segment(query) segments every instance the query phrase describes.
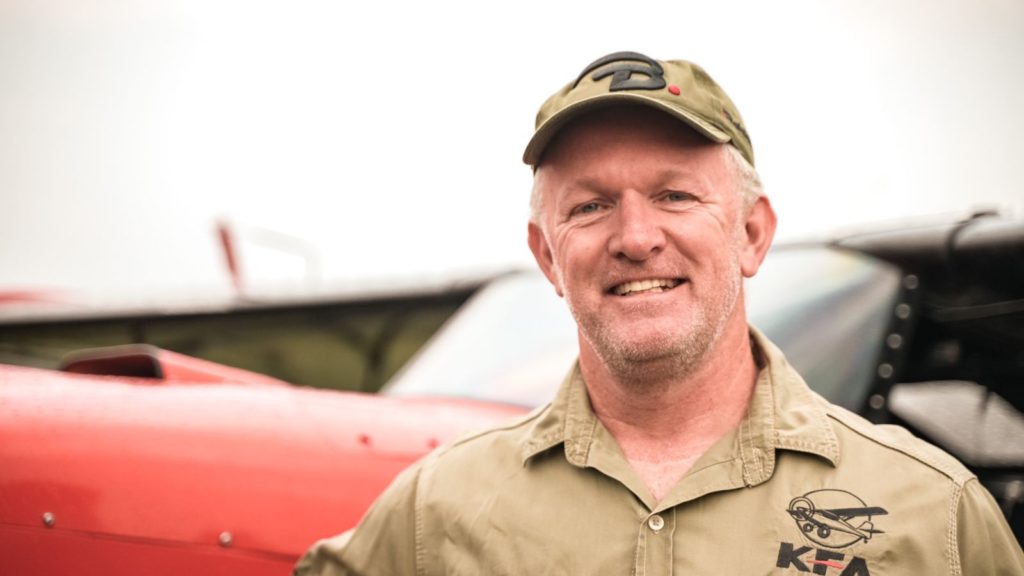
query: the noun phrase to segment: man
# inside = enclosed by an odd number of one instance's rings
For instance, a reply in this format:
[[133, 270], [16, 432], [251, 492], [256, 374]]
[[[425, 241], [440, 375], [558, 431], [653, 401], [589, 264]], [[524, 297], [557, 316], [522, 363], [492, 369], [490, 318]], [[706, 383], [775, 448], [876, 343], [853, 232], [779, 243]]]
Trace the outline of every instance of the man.
[[701, 68], [684, 61], [658, 62], [637, 53], [616, 53], [598, 60], [543, 105], [523, 159], [536, 170], [528, 242], [542, 271], [567, 303], [579, 328], [579, 360], [551, 404], [508, 426], [475, 435], [437, 451], [399, 476], [354, 531], [316, 544], [296, 568], [299, 574], [799, 574], [1024, 574], [1024, 557], [992, 499], [967, 470], [947, 455], [898, 429], [874, 426], [813, 394], [766, 337], [747, 325], [741, 279], [755, 275], [773, 238], [776, 217], [753, 169], [753, 150], [740, 116], [730, 99]]

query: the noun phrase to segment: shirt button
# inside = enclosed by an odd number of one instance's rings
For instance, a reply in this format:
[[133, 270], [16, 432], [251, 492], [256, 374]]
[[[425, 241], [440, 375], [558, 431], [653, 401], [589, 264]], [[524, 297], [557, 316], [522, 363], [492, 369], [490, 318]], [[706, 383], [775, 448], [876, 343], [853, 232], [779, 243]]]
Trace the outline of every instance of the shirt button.
[[652, 515], [648, 520], [648, 525], [650, 529], [656, 532], [660, 531], [664, 527], [665, 523], [664, 519], [659, 515]]

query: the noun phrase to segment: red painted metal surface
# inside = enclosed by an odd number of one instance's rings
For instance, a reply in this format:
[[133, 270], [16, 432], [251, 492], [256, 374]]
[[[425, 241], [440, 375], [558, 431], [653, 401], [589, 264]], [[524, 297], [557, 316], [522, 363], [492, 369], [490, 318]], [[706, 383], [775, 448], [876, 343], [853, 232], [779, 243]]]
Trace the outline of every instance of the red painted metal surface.
[[[203, 383], [148, 385], [152, 380], [82, 375], [0, 365], [0, 574], [242, 574], [285, 574], [309, 543], [352, 527], [375, 497], [400, 470], [438, 444], [463, 433], [515, 416], [521, 409], [455, 400], [413, 400], [290, 387]], [[230, 546], [220, 543], [224, 534], [230, 534]]]

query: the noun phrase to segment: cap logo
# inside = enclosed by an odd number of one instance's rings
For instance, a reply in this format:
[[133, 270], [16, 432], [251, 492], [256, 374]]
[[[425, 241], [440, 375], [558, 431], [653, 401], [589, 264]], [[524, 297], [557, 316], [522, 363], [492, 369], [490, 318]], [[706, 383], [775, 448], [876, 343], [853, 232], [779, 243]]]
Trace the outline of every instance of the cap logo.
[[[642, 54], [634, 52], [617, 52], [603, 57], [593, 62], [582, 71], [573, 85], [574, 89], [586, 75], [593, 71], [592, 80], [596, 82], [610, 75], [612, 80], [608, 91], [635, 90], [660, 90], [666, 86], [663, 69], [657, 61]], [[644, 78], [633, 78], [634, 73], [644, 75]]]

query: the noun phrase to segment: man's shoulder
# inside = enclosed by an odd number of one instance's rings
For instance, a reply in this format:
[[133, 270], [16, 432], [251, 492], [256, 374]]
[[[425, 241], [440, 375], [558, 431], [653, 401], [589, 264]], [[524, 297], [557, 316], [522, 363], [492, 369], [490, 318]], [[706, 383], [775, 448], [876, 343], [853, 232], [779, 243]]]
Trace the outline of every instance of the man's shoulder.
[[[875, 424], [855, 413], [831, 402], [812, 389], [786, 359], [781, 350], [756, 329], [751, 328], [751, 334], [757, 347], [766, 357], [778, 403], [774, 408], [776, 418], [782, 420], [791, 437], [795, 429], [799, 434], [795, 442], [790, 438], [788, 444], [780, 439], [780, 431], [776, 430], [776, 447], [806, 447], [810, 442], [809, 437], [823, 437], [818, 453], [827, 457], [847, 473], [855, 472], [869, 481], [898, 474], [920, 481], [944, 477], [959, 487], [976, 476], [951, 455], [912, 434], [902, 426]], [[807, 422], [822, 424], [818, 426], [808, 426]]]
[[821, 399], [826, 414], [832, 422], [841, 446], [842, 461], [854, 465], [863, 465], [881, 461], [898, 464], [900, 469], [889, 472], [906, 474], [917, 472], [923, 474], [937, 474], [960, 486], [976, 476], [954, 457], [941, 449], [917, 437], [901, 426], [885, 424], [875, 424], [855, 413]]
[[469, 433], [439, 448], [426, 457], [421, 463], [422, 471], [430, 473], [444, 472], [465, 473], [470, 469], [493, 470], [497, 467], [504, 466], [521, 467], [525, 459], [524, 452], [534, 435], [537, 423], [551, 406], [546, 405], [537, 408], [526, 414], [512, 419], [504, 423]]

